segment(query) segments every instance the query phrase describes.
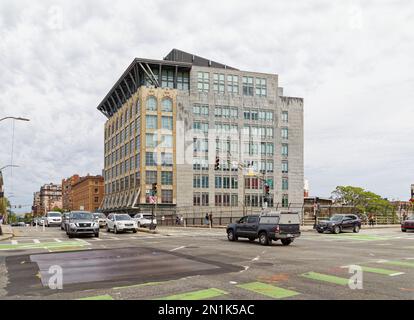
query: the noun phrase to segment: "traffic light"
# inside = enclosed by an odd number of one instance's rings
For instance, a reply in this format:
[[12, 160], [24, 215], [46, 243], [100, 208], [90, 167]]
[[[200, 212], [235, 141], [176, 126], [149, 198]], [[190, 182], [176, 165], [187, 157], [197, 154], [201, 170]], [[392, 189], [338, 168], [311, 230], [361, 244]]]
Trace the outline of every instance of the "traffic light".
[[157, 194], [157, 183], [153, 183], [152, 186], [152, 196], [156, 196]]
[[220, 170], [220, 158], [217, 156], [216, 155], [215, 168], [216, 172], [218, 170]]
[[270, 193], [270, 186], [267, 184], [265, 184], [265, 195], [269, 195]]

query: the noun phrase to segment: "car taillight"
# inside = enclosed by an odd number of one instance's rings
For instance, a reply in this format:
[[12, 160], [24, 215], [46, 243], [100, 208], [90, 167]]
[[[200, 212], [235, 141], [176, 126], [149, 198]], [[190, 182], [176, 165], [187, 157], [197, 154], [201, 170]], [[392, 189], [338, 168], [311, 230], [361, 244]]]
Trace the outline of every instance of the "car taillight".
[[279, 225], [277, 225], [274, 230], [274, 232], [279, 232], [280, 230], [280, 229]]

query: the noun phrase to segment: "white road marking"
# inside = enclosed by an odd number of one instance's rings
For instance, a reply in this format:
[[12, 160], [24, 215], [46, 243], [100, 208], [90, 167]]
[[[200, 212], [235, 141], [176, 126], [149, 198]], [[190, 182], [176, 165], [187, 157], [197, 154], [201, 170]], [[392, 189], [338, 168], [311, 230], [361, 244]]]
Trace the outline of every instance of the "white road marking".
[[398, 272], [396, 273], [391, 274], [388, 276], [392, 276], [390, 277], [406, 274], [403, 272]]
[[250, 261], [258, 261], [260, 258], [260, 256], [258, 256], [254, 258]]
[[54, 240], [57, 242], [62, 242], [62, 240], [55, 238]]
[[186, 247], [185, 246], [182, 246], [169, 250], [171, 252], [177, 251], [182, 249]]
[[248, 266], [243, 266], [244, 268], [244, 270], [242, 270], [238, 273], [242, 273], [246, 271], [251, 267]]
[[381, 260], [375, 261], [378, 263], [384, 263], [388, 261], [388, 260], [383, 259]]
[[33, 239], [33, 242], [37, 244], [41, 242], [37, 239]]
[[11, 240], [11, 244], [13, 245], [17, 245], [18, 243], [18, 241], [16, 240]]
[[235, 281], [234, 281], [230, 281], [229, 283], [233, 285], [235, 285], [239, 283]]

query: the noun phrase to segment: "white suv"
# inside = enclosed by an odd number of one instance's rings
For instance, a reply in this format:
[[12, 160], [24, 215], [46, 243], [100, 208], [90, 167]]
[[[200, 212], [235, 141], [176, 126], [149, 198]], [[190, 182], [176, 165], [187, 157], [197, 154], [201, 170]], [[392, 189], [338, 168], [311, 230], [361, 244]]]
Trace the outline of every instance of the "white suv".
[[134, 233], [138, 232], [137, 231], [137, 225], [135, 221], [127, 214], [109, 214], [106, 220], [106, 228], [107, 232], [113, 231], [116, 235], [119, 232], [127, 231], [131, 231]]
[[48, 212], [44, 218], [44, 222], [46, 227], [55, 226], [60, 226], [62, 222], [62, 214], [59, 212]]
[[[146, 227], [151, 228], [151, 224], [152, 214], [150, 213], [137, 213], [133, 218], [133, 220], [137, 222], [137, 224], [138, 228], [142, 227]], [[155, 215], [154, 216], [154, 220], [153, 218], [152, 225], [153, 229], [155, 229], [157, 225], [157, 221]]]

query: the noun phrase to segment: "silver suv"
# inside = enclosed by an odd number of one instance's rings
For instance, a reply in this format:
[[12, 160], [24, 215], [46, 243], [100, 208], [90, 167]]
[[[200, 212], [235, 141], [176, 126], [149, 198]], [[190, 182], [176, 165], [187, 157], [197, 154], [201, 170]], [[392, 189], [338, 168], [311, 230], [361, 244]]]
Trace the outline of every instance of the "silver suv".
[[69, 216], [66, 223], [66, 232], [70, 239], [79, 235], [92, 235], [99, 238], [99, 224], [94, 218], [93, 214], [89, 212], [83, 211], [76, 211], [74, 212], [70, 212]]

